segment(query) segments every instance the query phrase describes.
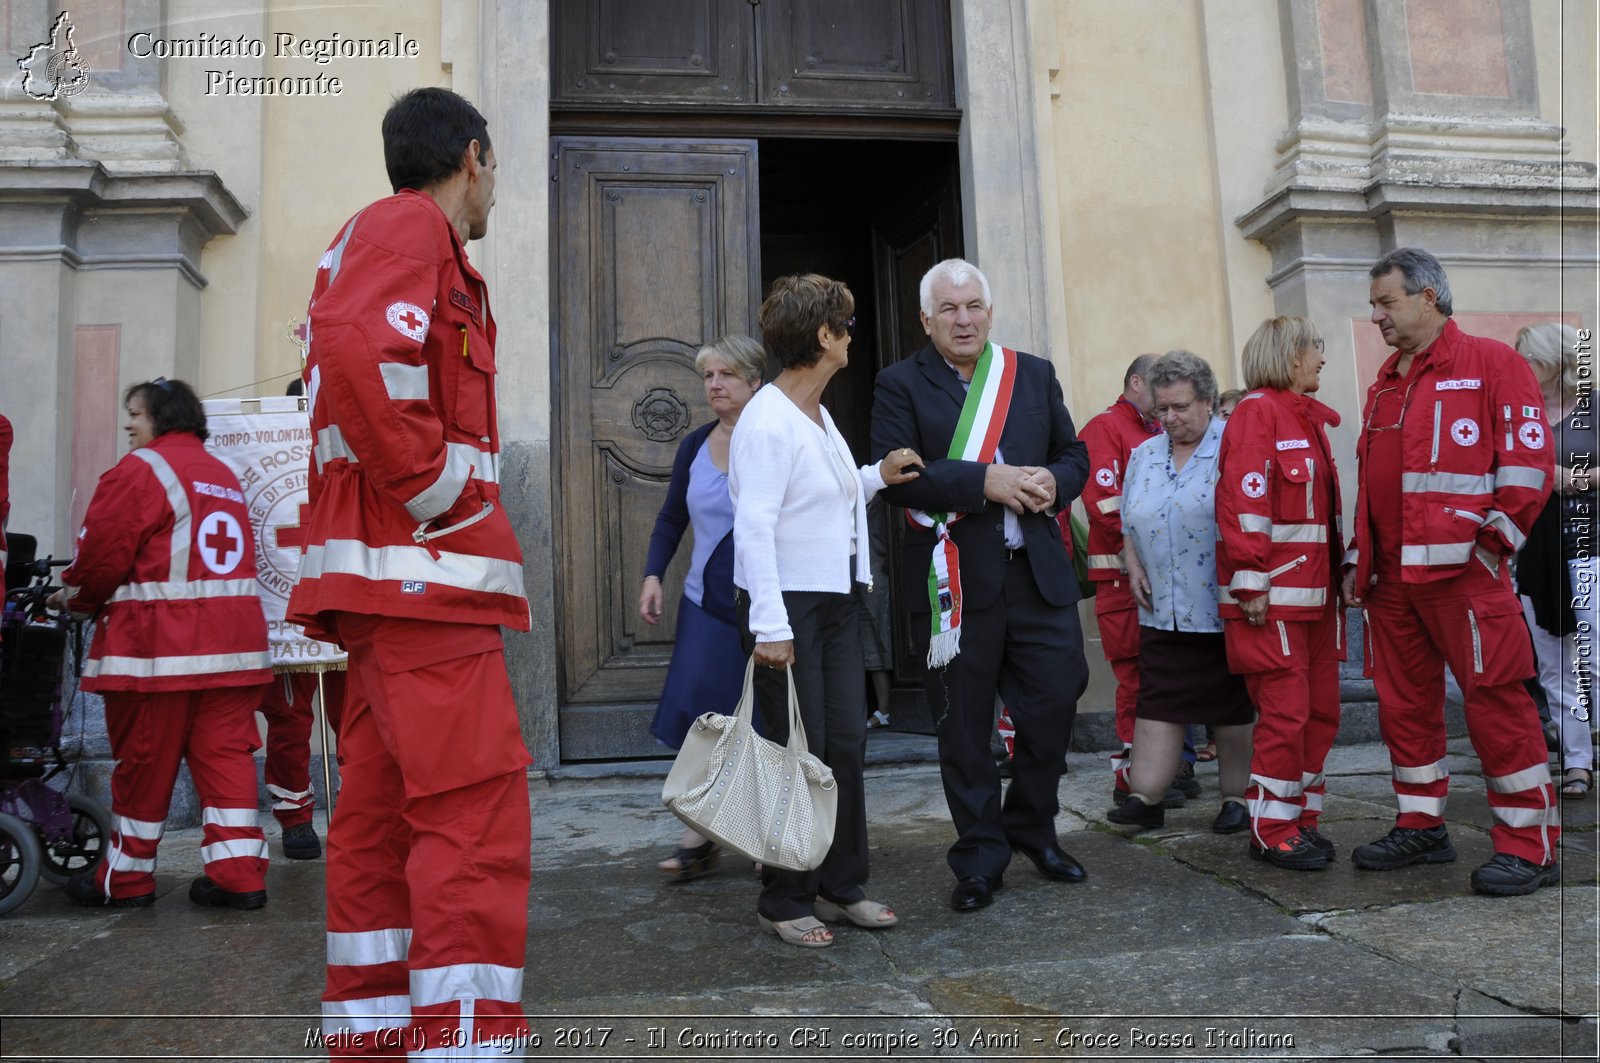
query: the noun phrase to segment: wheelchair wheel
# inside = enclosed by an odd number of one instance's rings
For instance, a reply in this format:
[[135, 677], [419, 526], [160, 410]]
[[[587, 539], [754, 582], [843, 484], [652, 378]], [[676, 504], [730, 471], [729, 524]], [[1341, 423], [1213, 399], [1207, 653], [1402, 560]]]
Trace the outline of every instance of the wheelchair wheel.
[[68, 794], [67, 798], [72, 817], [71, 837], [53, 843], [37, 835], [42, 851], [41, 875], [49, 883], [60, 887], [72, 876], [94, 870], [104, 857], [112, 835], [112, 818], [109, 810], [98, 800], [81, 794]]
[[7, 914], [25, 902], [35, 887], [40, 876], [43, 858], [38, 839], [32, 828], [16, 816], [0, 812], [0, 915]]

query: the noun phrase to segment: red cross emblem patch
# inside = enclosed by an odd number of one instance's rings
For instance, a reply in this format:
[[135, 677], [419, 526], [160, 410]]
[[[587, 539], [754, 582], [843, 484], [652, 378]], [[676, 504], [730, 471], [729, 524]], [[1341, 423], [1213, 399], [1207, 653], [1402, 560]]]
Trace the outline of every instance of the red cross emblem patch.
[[1263, 474], [1259, 472], [1253, 471], [1244, 475], [1241, 481], [1241, 489], [1246, 496], [1254, 499], [1263, 497], [1266, 492], [1266, 480]]
[[1451, 427], [1451, 437], [1460, 446], [1471, 446], [1477, 443], [1480, 437], [1480, 432], [1478, 424], [1470, 418], [1462, 418], [1455, 421]]
[[216, 511], [207, 515], [200, 523], [196, 540], [202, 561], [211, 572], [220, 575], [227, 575], [235, 569], [244, 555], [245, 547], [245, 536], [238, 520], [228, 512]]
[[414, 303], [398, 301], [389, 305], [386, 310], [386, 317], [389, 324], [403, 335], [417, 342], [422, 342], [428, 330], [429, 314]]

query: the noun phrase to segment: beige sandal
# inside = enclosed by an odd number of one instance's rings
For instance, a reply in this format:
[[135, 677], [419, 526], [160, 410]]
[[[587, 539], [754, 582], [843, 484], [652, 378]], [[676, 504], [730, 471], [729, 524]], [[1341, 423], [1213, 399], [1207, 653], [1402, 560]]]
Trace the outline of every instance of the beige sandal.
[[872, 930], [894, 926], [898, 921], [897, 915], [888, 907], [878, 902], [864, 899], [845, 906], [819, 897], [814, 901], [814, 909], [818, 918], [828, 922], [848, 921], [861, 928]]
[[[832, 932], [815, 917], [809, 916], [793, 920], [776, 922], [758, 914], [758, 923], [765, 931], [775, 934], [786, 943], [805, 948], [818, 948], [831, 946], [833, 942]], [[828, 936], [820, 939], [807, 935], [814, 935], [820, 931]]]

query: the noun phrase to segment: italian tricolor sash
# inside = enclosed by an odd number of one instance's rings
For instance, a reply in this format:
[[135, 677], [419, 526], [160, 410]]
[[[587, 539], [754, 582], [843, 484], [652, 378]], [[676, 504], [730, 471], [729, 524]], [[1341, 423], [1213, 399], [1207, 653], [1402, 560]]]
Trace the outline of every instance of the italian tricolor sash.
[[[978, 358], [948, 454], [948, 459], [992, 463], [1007, 418], [1016, 372], [1017, 352], [990, 342]], [[927, 663], [930, 668], [942, 668], [960, 652], [961, 592], [958, 548], [949, 534], [949, 527], [968, 514], [958, 512], [949, 514], [907, 510], [908, 520], [920, 526], [933, 529], [937, 535], [928, 576], [932, 631]]]

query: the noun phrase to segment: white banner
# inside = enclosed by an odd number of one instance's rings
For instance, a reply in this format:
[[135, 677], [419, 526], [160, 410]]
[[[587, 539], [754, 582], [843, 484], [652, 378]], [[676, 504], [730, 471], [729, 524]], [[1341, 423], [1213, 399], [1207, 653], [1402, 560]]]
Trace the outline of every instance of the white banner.
[[289, 594], [297, 578], [300, 551], [294, 537], [301, 523], [301, 508], [307, 501], [307, 479], [312, 446], [309, 418], [297, 396], [204, 401], [209, 432], [208, 449], [232, 468], [241, 483], [255, 538], [257, 579], [268, 628], [274, 671], [309, 671], [343, 667], [347, 655], [336, 646], [308, 638], [300, 626], [284, 620]]

